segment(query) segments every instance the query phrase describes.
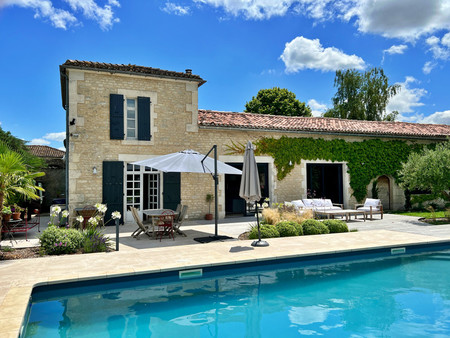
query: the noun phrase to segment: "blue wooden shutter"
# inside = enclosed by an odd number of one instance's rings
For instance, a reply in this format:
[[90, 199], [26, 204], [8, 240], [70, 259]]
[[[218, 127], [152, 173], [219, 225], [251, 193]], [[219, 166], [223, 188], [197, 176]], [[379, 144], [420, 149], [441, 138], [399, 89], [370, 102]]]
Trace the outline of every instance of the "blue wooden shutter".
[[168, 172], [163, 174], [163, 208], [175, 210], [177, 206], [181, 201], [181, 189], [180, 185], [181, 181], [181, 177], [180, 173], [176, 172]]
[[148, 141], [151, 139], [150, 128], [150, 98], [146, 97], [138, 97], [138, 104], [137, 102], [138, 108], [138, 140], [144, 140]]
[[[103, 161], [103, 196], [102, 203], [107, 204], [107, 211], [105, 217], [105, 222], [111, 219], [111, 215], [113, 211], [119, 211], [122, 216], [120, 223], [123, 224], [124, 211], [123, 202], [124, 167], [124, 163], [121, 161]], [[114, 225], [113, 220], [107, 224], [110, 225]]]
[[114, 139], [123, 140], [124, 138], [124, 100], [123, 95], [114, 94], [110, 94], [110, 139]]

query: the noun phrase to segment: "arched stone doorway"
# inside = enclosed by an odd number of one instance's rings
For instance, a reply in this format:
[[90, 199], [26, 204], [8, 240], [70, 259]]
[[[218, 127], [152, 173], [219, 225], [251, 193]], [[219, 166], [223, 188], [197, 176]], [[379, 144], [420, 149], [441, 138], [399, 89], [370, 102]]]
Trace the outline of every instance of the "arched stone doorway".
[[391, 191], [390, 180], [387, 176], [383, 175], [378, 178], [377, 181], [378, 192], [378, 196], [381, 201], [384, 210], [390, 210], [391, 208], [391, 198], [390, 200]]

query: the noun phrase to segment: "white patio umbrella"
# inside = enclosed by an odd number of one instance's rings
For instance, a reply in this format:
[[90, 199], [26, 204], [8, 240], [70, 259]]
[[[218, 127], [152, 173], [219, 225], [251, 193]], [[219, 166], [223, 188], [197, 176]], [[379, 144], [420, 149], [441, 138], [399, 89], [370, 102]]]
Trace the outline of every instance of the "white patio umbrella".
[[[149, 167], [165, 172], [207, 173], [211, 174], [215, 182], [215, 235], [213, 239], [222, 239], [218, 235], [218, 188], [218, 174], [229, 174], [242, 175], [241, 171], [223, 162], [217, 160], [217, 145], [214, 145], [206, 155], [201, 154], [193, 150], [186, 150], [131, 163], [131, 164]], [[208, 157], [211, 151], [214, 151], [214, 158]]]
[[254, 241], [251, 246], [266, 246], [270, 245], [265, 241], [261, 241], [261, 237], [259, 219], [258, 202], [261, 198], [261, 191], [260, 186], [259, 175], [256, 160], [254, 154], [254, 148], [251, 142], [248, 140], [245, 151], [240, 189], [239, 196], [248, 202], [254, 202], [255, 204], [257, 220], [258, 232], [258, 241]]

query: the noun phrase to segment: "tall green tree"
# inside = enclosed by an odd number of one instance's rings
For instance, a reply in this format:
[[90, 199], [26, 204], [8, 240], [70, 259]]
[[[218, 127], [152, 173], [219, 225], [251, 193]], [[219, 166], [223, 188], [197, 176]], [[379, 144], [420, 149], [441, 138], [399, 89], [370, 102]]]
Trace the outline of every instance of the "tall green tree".
[[436, 146], [435, 150], [432, 150], [425, 148], [422, 153], [412, 153], [409, 157], [407, 162], [403, 164], [403, 168], [400, 172], [402, 179], [401, 187], [405, 189], [414, 190], [414, 189], [429, 190], [437, 197], [441, 197], [450, 202], [450, 139], [445, 142]]
[[4, 131], [0, 126], [0, 141], [3, 145], [0, 151], [4, 151], [7, 149], [15, 152], [21, 155], [22, 159], [27, 166], [31, 171], [38, 171], [47, 166], [44, 160], [30, 153], [26, 145], [26, 141], [25, 141], [14, 136], [8, 131]]
[[400, 85], [389, 85], [387, 76], [384, 73], [383, 69], [379, 68], [373, 68], [363, 73], [353, 69], [336, 71], [334, 86], [337, 87], [337, 91], [332, 100], [334, 107], [324, 114], [325, 117], [335, 117], [345, 119], [366, 120], [375, 121], [388, 120], [390, 121], [395, 120], [396, 114], [392, 113], [384, 115], [389, 99], [398, 93], [400, 89]]
[[289, 116], [299, 116], [308, 117], [312, 116], [310, 107], [303, 102], [301, 102], [297, 99], [295, 94], [284, 88], [275, 87], [270, 89], [260, 89], [256, 97], [252, 97], [252, 100], [246, 103], [244, 112], [260, 114], [280, 115]]

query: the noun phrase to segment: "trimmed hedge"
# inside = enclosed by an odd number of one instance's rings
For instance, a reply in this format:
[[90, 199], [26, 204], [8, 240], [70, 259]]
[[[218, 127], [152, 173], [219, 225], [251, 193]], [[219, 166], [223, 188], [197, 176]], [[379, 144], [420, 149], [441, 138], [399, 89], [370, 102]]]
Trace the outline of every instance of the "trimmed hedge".
[[[262, 238], [269, 238], [280, 237], [279, 231], [277, 230], [276, 226], [267, 224], [260, 224], [261, 239]], [[249, 239], [258, 239], [258, 228], [256, 224], [250, 231], [249, 235]]]
[[330, 233], [336, 233], [349, 232], [348, 226], [347, 225], [344, 221], [340, 220], [325, 220], [321, 222], [326, 226], [327, 226], [330, 231]]
[[276, 224], [276, 227], [280, 235], [280, 237], [285, 237], [298, 236], [299, 234], [298, 227], [295, 226], [299, 223], [297, 223], [292, 221], [281, 221]]
[[303, 230], [304, 235], [328, 234], [330, 231], [327, 226], [326, 226], [319, 221], [311, 219], [309, 219], [301, 223]]
[[46, 254], [52, 255], [65, 254], [75, 253], [82, 247], [84, 239], [82, 233], [75, 229], [71, 228], [60, 228], [56, 226], [49, 226], [39, 237], [41, 248], [43, 248]]

